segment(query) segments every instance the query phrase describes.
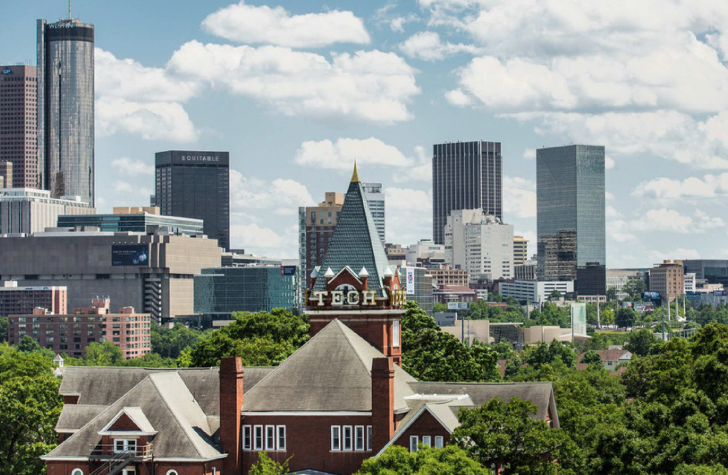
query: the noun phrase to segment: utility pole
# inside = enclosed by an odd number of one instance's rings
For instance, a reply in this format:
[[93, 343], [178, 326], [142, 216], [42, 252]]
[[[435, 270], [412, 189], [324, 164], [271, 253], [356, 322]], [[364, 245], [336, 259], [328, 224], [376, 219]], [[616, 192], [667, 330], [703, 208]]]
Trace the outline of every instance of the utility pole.
[[598, 301], [597, 304], [597, 329], [600, 329], [600, 305]]

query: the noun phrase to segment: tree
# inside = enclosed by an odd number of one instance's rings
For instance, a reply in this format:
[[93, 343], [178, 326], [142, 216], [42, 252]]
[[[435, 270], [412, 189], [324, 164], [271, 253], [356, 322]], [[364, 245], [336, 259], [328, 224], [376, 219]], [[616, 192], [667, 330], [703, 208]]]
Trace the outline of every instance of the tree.
[[615, 316], [615, 322], [618, 327], [622, 328], [626, 328], [634, 326], [637, 318], [637, 314], [634, 309], [630, 308], [619, 308]]
[[447, 306], [439, 302], [435, 302], [433, 305], [433, 313], [439, 313], [446, 312], [447, 310]]
[[4, 342], [8, 340], [8, 330], [9, 326], [8, 321], [8, 317], [6, 317], [0, 316], [0, 343]]
[[379, 457], [366, 459], [356, 475], [487, 475], [491, 473], [469, 457], [463, 449], [456, 445], [451, 444], [441, 449], [437, 449], [421, 445], [416, 452], [412, 453], [402, 446], [391, 445]]
[[645, 284], [642, 280], [636, 279], [631, 279], [623, 286], [623, 292], [627, 293], [632, 301], [637, 300], [641, 301], [643, 292], [647, 289]]
[[573, 444], [565, 433], [559, 429], [550, 429], [544, 421], [535, 419], [537, 406], [530, 402], [514, 397], [507, 404], [500, 398], [492, 399], [479, 408], [468, 409], [464, 408], [459, 411], [458, 418], [461, 425], [453, 432], [452, 439], [474, 459], [484, 467], [503, 466], [503, 474], [557, 474], [563, 460], [568, 463], [571, 454], [567, 457], [561, 457], [573, 451]]
[[45, 473], [45, 464], [38, 458], [54, 448], [57, 443], [57, 436], [55, 426], [62, 407], [62, 399], [58, 392], [60, 381], [53, 374], [53, 364], [50, 358], [39, 352], [28, 353], [22, 352], [5, 344], [0, 347], [0, 429], [0, 473], [31, 475]]
[[86, 366], [115, 366], [124, 361], [123, 353], [120, 348], [110, 342], [107, 341], [102, 343], [93, 342], [86, 347], [85, 362]]
[[597, 352], [593, 350], [588, 350], [585, 354], [581, 361], [581, 363], [592, 364], [597, 363], [595, 364], [600, 364], [602, 363], [601, 358]]
[[559, 290], [554, 289], [550, 294], [549, 296], [549, 300], [552, 301], [560, 299], [562, 296], [561, 292], [557, 291]]
[[574, 352], [571, 348], [554, 339], [551, 343], [539, 342], [534, 349], [526, 358], [526, 362], [537, 369], [541, 366], [546, 364], [553, 365], [557, 361], [567, 367], [574, 367], [576, 360], [576, 356]]
[[174, 358], [178, 358], [183, 350], [187, 348], [192, 348], [196, 346], [197, 342], [210, 336], [212, 329], [204, 332], [198, 330], [189, 328], [181, 323], [177, 323], [171, 329], [152, 324], [150, 338], [152, 351], [163, 357]]
[[613, 301], [617, 300], [617, 289], [614, 287], [610, 287], [606, 292], [606, 297], [607, 301]]
[[258, 461], [253, 465], [251, 467], [249, 471], [249, 475], [284, 475], [289, 473], [289, 461], [293, 456], [289, 457], [283, 464], [277, 462], [273, 460], [264, 452], [258, 452]]
[[40, 351], [41, 347], [37, 341], [28, 335], [24, 335], [18, 343], [18, 350], [25, 353], [28, 353]]
[[649, 353], [652, 346], [659, 342], [659, 340], [650, 329], [645, 328], [631, 332], [628, 337], [628, 342], [625, 349], [639, 356], [645, 356]]

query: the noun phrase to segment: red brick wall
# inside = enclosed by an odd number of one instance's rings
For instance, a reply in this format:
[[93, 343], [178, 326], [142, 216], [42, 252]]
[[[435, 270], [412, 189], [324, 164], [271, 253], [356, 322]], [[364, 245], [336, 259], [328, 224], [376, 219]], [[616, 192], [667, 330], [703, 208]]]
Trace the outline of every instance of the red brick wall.
[[372, 363], [371, 382], [372, 417], [373, 427], [373, 446], [375, 454], [385, 446], [394, 434], [394, 365], [392, 359], [388, 358], [375, 358]]
[[[286, 425], [286, 452], [270, 451], [266, 452], [272, 459], [282, 463], [288, 458], [292, 457], [289, 463], [291, 471], [311, 469], [344, 475], [355, 473], [359, 468], [364, 459], [371, 457], [375, 453], [366, 451], [366, 425], [372, 425], [371, 417], [367, 416], [261, 416], [256, 415], [242, 417], [242, 425]], [[331, 425], [346, 426], [365, 426], [365, 451], [331, 451]], [[258, 452], [253, 450], [245, 450], [243, 454], [243, 473], [247, 474], [251, 466], [258, 461]]]
[[[311, 321], [310, 334], [312, 337], [316, 334], [332, 321], [337, 318], [348, 327], [387, 356], [393, 356], [396, 364], [400, 364], [401, 354], [401, 345], [396, 347], [392, 347], [392, 321], [396, 320], [400, 321], [402, 312], [397, 311], [391, 315], [381, 314], [367, 314], [365, 309], [362, 313], [353, 315], [347, 314], [337, 314], [335, 310], [331, 310], [329, 314], [323, 315], [319, 314], [311, 316]], [[400, 327], [400, 339], [401, 337], [401, 325]], [[315, 310], [315, 307], [310, 307]]]
[[84, 475], [88, 475], [90, 472], [90, 468], [88, 463], [78, 462], [54, 462], [50, 461], [46, 463], [47, 471], [47, 475], [71, 475], [74, 469], [79, 468], [83, 471]]
[[[229, 475], [222, 472], [222, 460], [209, 462], [201, 463], [157, 462], [153, 468], [151, 462], [145, 463], [139, 463], [135, 465], [137, 475], [167, 475], [168, 470], [174, 470], [180, 475], [212, 475], [212, 469], [217, 467], [217, 475]], [[76, 462], [54, 462], [50, 461], [46, 464], [47, 468], [47, 475], [71, 475], [74, 469], [79, 468], [83, 471], [84, 475], [89, 475], [91, 471], [99, 466], [90, 467], [88, 463]]]
[[429, 411], [425, 410], [397, 439], [392, 444], [399, 445], [409, 449], [410, 445], [410, 436], [418, 436], [420, 444], [422, 441], [422, 436], [431, 436], [431, 445], [434, 446], [436, 436], [443, 436], [443, 441], [445, 445], [450, 439], [450, 433], [433, 417]]
[[240, 413], [243, 403], [244, 374], [241, 359], [237, 357], [226, 357], [221, 359], [221, 363], [219, 376], [220, 380], [220, 393], [219, 398], [221, 423], [219, 431], [220, 443], [224, 452], [228, 454], [224, 464], [226, 472], [236, 474], [240, 472], [241, 444]]
[[128, 414], [122, 414], [114, 423], [108, 430], [115, 431], [138, 431], [139, 427], [126, 415]]

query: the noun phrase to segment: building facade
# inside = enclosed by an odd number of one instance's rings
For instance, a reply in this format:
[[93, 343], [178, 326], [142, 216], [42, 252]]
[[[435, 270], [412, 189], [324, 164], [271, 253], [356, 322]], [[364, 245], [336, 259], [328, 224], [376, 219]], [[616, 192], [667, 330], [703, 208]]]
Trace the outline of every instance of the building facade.
[[160, 209], [162, 215], [199, 219], [203, 220], [204, 232], [209, 238], [217, 240], [219, 246], [226, 250], [230, 248], [230, 209], [229, 186], [229, 153], [218, 151], [192, 151], [170, 150], [155, 154], [155, 203]]
[[405, 258], [408, 266], [416, 266], [424, 260], [431, 261], [436, 261], [440, 260], [444, 262], [445, 256], [445, 249], [444, 245], [435, 244], [431, 239], [422, 239], [417, 244], [413, 244], [407, 247]]
[[0, 236], [0, 280], [16, 280], [19, 286], [66, 286], [68, 293], [68, 307], [81, 309], [92, 297], [106, 295], [116, 302], [122, 302], [152, 316], [157, 323], [169, 323], [176, 315], [193, 315], [193, 277], [204, 268], [219, 266], [221, 252], [215, 240], [181, 235], [131, 233], [75, 232], [65, 227], [57, 231], [37, 233], [27, 236]]
[[537, 275], [539, 280], [549, 281], [558, 280], [572, 281], [576, 279], [577, 269], [577, 234], [575, 230], [559, 230], [558, 233], [541, 236], [538, 241], [537, 264]]
[[30, 233], [41, 232], [48, 228], [56, 227], [59, 216], [66, 215], [93, 215], [97, 211], [88, 204], [74, 199], [60, 198], [52, 198], [49, 191], [29, 188], [6, 188], [0, 190], [0, 234], [19, 233]]
[[[565, 257], [569, 265], [574, 267], [568, 274], [576, 278], [576, 267], [585, 267], [589, 263], [597, 263], [602, 266], [606, 266], [605, 233], [605, 150], [603, 146], [571, 145], [559, 147], [537, 149], [537, 228], [540, 263], [542, 241], [560, 240], [559, 233], [565, 231], [575, 232], [575, 264], [571, 263], [571, 254]], [[554, 273], [559, 274], [558, 279], [567, 278], [564, 274], [564, 265], [559, 252], [557, 263], [550, 260], [545, 262], [547, 268], [539, 272], [539, 279], [554, 280]], [[601, 295], [605, 294], [606, 289], [598, 289]], [[550, 270], [555, 265], [558, 270]]]
[[690, 260], [682, 260], [686, 273], [695, 273], [697, 279], [706, 279], [709, 283], [716, 284], [721, 283], [724, 287], [728, 288], [728, 260], [712, 259], [690, 259]]
[[[4, 162], [11, 164], [12, 173], [5, 179], [2, 187], [11, 188], [40, 188], [38, 167], [37, 128], [37, 71], [35, 66], [7, 65], [0, 67], [0, 165]], [[0, 172], [5, 178], [6, 173]]]
[[13, 314], [32, 314], [35, 308], [43, 308], [55, 314], [63, 314], [67, 313], [67, 291], [66, 287], [60, 286], [51, 287], [47, 286], [27, 286], [19, 287], [15, 281], [5, 281], [0, 289], [0, 316], [7, 316]]
[[523, 303], [527, 302], [532, 303], [546, 302], [553, 291], [555, 290], [563, 294], [569, 293], [574, 291], [574, 281], [544, 281], [522, 280], [516, 280], [512, 282], [501, 282], [499, 285], [499, 292], [502, 297], [512, 297]]
[[421, 309], [431, 316], [433, 315], [434, 296], [433, 293], [433, 278], [428, 269], [420, 267], [409, 266], [400, 268], [400, 282], [402, 282], [405, 290], [406, 300], [411, 301], [415, 301]]
[[469, 274], [467, 269], [453, 269], [448, 266], [443, 266], [439, 268], [428, 268], [428, 272], [433, 278], [433, 284], [439, 287], [445, 285], [464, 286], [468, 286], [469, 282]]
[[684, 293], [684, 271], [683, 262], [678, 260], [664, 260], [663, 263], [657, 264], [649, 270], [649, 289], [655, 292], [659, 292], [660, 298], [668, 303]]
[[0, 161], [0, 188], [8, 188], [12, 187], [13, 181], [13, 167], [12, 162], [8, 161]]
[[316, 267], [320, 266], [328, 249], [329, 241], [333, 235], [344, 200], [344, 193], [326, 192], [324, 201], [314, 207], [299, 207], [299, 259], [300, 271], [299, 280], [303, 291], [311, 285], [311, 274]]
[[220, 326], [230, 321], [234, 312], [269, 312], [277, 308], [293, 311], [300, 309], [300, 290], [298, 282], [299, 273], [296, 266], [253, 265], [246, 267], [219, 267], [202, 269], [201, 274], [194, 276], [194, 310], [196, 314], [201, 314], [204, 320], [203, 326]]
[[513, 264], [513, 226], [502, 223], [499, 218], [483, 214], [483, 210], [479, 209], [471, 210], [453, 210], [448, 218], [445, 228], [445, 263], [454, 269], [466, 269], [469, 274], [471, 283], [483, 280], [510, 279], [514, 277]]
[[524, 264], [528, 259], [528, 240], [522, 236], [514, 235], [513, 240], [513, 245], [514, 255], [513, 262], [514, 266]]
[[523, 264], [514, 266], [514, 275], [516, 280], [537, 280], [537, 262], [532, 260], [526, 260]]
[[203, 220], [199, 219], [159, 215], [159, 208], [154, 207], [134, 208], [126, 207], [122, 208], [113, 208], [113, 214], [63, 215], [58, 217], [57, 226], [69, 228], [82, 227], [95, 227], [104, 232], [146, 232], [160, 229], [176, 233], [191, 235], [202, 235], [204, 231]]
[[39, 168], [40, 179], [44, 189], [50, 190], [52, 199], [66, 196], [80, 196], [80, 200], [94, 206], [95, 200], [94, 174], [95, 170], [94, 139], [94, 26], [71, 18], [49, 23], [42, 19], [37, 21], [37, 92], [38, 112], [37, 116]]
[[117, 314], [110, 313], [110, 298], [94, 298], [90, 307], [74, 309], [73, 314], [53, 314], [42, 308], [37, 308], [29, 315], [10, 315], [8, 326], [9, 344], [17, 344], [23, 336], [29, 336], [38, 342], [41, 347], [49, 349], [58, 354], [64, 353], [69, 356], [77, 358], [85, 356], [87, 345], [95, 342], [102, 343], [108, 341], [121, 349], [124, 359], [140, 357], [151, 351], [151, 316], [147, 314], [137, 314], [132, 307], [122, 307]]
[[623, 299], [628, 295], [624, 290], [624, 286], [631, 280], [639, 280], [647, 284], [649, 275], [649, 269], [606, 269], [606, 284], [607, 290], [614, 288], [617, 292], [617, 299]]
[[696, 275], [695, 273], [685, 273], [684, 276], [684, 288], [683, 286], [684, 293], [691, 292], [697, 292], [697, 288]]
[[376, 228], [382, 242], [384, 243], [386, 234], [385, 223], [385, 195], [382, 190], [382, 183], [366, 183], [362, 182], [362, 187], [375, 223]]
[[433, 241], [437, 244], [445, 244], [444, 229], [451, 211], [455, 210], [480, 208], [486, 214], [502, 219], [502, 159], [500, 142], [475, 141], [438, 144], [433, 145], [432, 173], [433, 177]]

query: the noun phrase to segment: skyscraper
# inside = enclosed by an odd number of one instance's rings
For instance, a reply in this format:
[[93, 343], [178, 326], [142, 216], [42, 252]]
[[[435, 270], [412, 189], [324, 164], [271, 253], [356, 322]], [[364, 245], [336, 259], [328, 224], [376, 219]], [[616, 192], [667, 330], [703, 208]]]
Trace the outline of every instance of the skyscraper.
[[502, 162], [500, 142], [475, 141], [438, 144], [433, 145], [432, 177], [433, 175], [433, 241], [438, 244], [444, 244], [444, 228], [449, 214], [452, 210], [471, 209], [482, 209], [483, 213], [502, 219]]
[[383, 244], [385, 241], [385, 196], [382, 190], [382, 183], [366, 183], [362, 182], [362, 187], [366, 198], [380, 238]]
[[8, 188], [15, 187], [21, 188], [25, 187], [40, 188], [38, 177], [37, 135], [37, 99], [36, 66], [0, 66], [0, 167], [6, 162], [12, 163], [12, 174], [9, 178], [0, 170], [0, 174], [5, 177], [3, 186]]
[[[572, 261], [571, 266], [584, 269], [588, 263], [593, 267], [596, 263], [602, 267], [606, 265], [605, 239], [605, 150], [604, 146], [571, 145], [559, 147], [537, 149], [537, 226], [539, 253], [539, 273], [544, 276], [553, 274], [551, 269], [542, 268], [541, 262], [545, 262], [540, 255], [545, 244], [556, 239], [566, 231], [576, 232], [576, 257], [570, 252], [564, 252], [564, 259]], [[550, 259], [546, 265], [561, 265]], [[573, 269], [567, 273], [575, 276], [577, 269]], [[556, 273], [565, 274], [563, 267]], [[596, 275], [593, 271], [583, 275]], [[594, 288], [593, 284], [582, 288]]]
[[162, 215], [202, 219], [205, 233], [209, 238], [218, 240], [218, 245], [226, 250], [230, 248], [229, 162], [229, 152], [171, 150], [155, 153], [156, 178], [155, 183], [155, 203], [160, 209]]
[[299, 279], [302, 291], [311, 286], [311, 273], [316, 266], [320, 266], [328, 249], [329, 241], [333, 235], [344, 201], [344, 193], [326, 192], [324, 201], [315, 206], [299, 208]]
[[43, 188], [50, 190], [52, 199], [64, 196], [78, 196], [93, 207], [95, 194], [94, 175], [94, 26], [72, 18], [68, 18], [51, 24], [41, 19], [37, 21], [38, 146], [39, 153], [38, 170]]

